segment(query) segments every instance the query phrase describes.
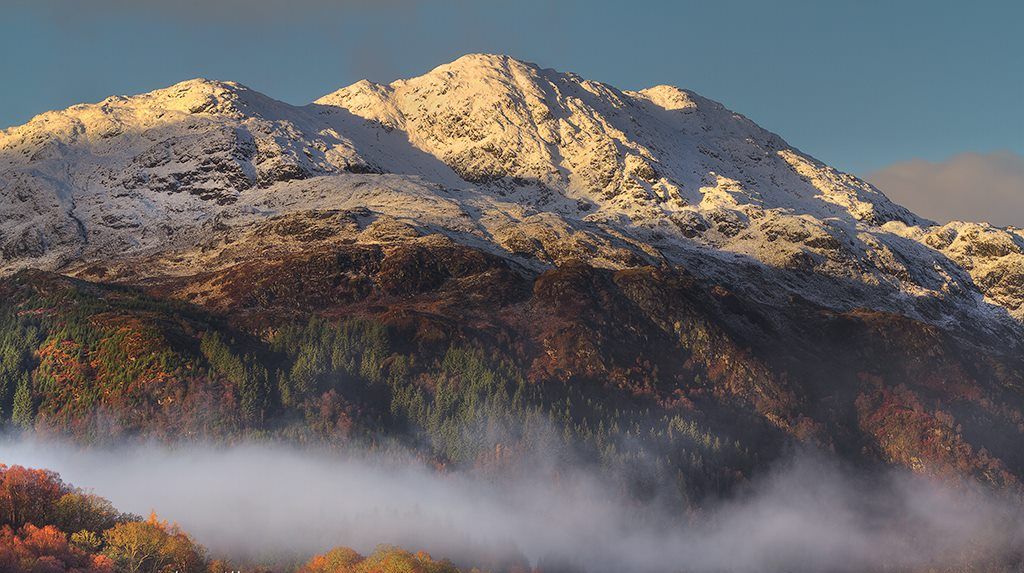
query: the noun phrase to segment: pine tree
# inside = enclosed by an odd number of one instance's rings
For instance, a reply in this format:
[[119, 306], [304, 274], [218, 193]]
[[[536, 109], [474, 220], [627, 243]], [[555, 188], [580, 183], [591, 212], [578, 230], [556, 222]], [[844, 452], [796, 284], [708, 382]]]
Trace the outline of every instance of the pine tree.
[[15, 377], [11, 372], [0, 370], [0, 423], [7, 421], [9, 412], [7, 407], [11, 402], [12, 394], [16, 386]]
[[266, 412], [269, 407], [271, 391], [268, 371], [258, 363], [254, 357], [247, 357], [244, 375], [239, 386], [239, 404], [243, 420], [249, 424], [262, 425]]
[[293, 405], [292, 397], [291, 382], [288, 372], [279, 370], [277, 373], [277, 383], [279, 399], [282, 406], [286, 408]]
[[32, 426], [35, 415], [35, 409], [31, 389], [30, 379], [26, 373], [20, 379], [15, 392], [12, 410], [12, 422], [16, 425], [27, 429]]

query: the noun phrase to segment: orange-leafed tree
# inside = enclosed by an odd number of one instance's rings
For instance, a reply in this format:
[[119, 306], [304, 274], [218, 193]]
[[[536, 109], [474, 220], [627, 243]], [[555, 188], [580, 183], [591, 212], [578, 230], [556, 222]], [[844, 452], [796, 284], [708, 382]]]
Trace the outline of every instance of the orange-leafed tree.
[[0, 464], [0, 525], [7, 525], [16, 529], [28, 523], [41, 526], [51, 524], [54, 517], [54, 507], [59, 498], [66, 493], [68, 489], [54, 472]]
[[340, 573], [353, 571], [355, 566], [364, 559], [359, 553], [352, 549], [347, 547], [337, 547], [325, 553], [312, 558], [300, 569], [300, 573]]
[[315, 556], [300, 569], [298, 573], [459, 573], [459, 570], [448, 560], [436, 561], [428, 554], [424, 552], [413, 553], [396, 547], [381, 545], [369, 556], [364, 558], [353, 550], [346, 547], [338, 547], [324, 554]]
[[67, 535], [53, 526], [38, 527], [28, 524], [17, 530], [9, 526], [0, 527], [0, 571], [9, 572], [53, 573], [114, 573], [114, 564], [107, 556], [90, 554], [68, 543]]
[[205, 573], [207, 565], [205, 551], [175, 525], [159, 520], [153, 513], [147, 521], [139, 521], [119, 523], [104, 533], [105, 553], [115, 564], [118, 570], [127, 573]]

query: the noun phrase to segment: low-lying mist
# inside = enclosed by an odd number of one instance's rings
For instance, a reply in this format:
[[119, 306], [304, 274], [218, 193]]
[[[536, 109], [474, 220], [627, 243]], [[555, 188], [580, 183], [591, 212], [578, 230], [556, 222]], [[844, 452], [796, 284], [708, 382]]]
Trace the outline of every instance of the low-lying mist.
[[87, 449], [32, 439], [0, 441], [0, 462], [57, 470], [65, 481], [110, 499], [120, 510], [144, 515], [152, 511], [178, 523], [215, 554], [246, 560], [301, 558], [343, 544], [365, 552], [382, 543], [429, 551], [436, 557], [470, 560], [480, 555], [516, 551], [533, 563], [568, 565], [590, 571], [846, 571], [1019, 562], [1015, 552], [1024, 538], [1021, 514], [1016, 505], [968, 484], [953, 486], [896, 471], [870, 476], [854, 475], [821, 454], [799, 454], [773, 466], [729, 499], [707, 501], [702, 509], [675, 515], [656, 502], [637, 504], [602, 477], [582, 470], [531, 472], [528, 467], [500, 475], [465, 472], [442, 472], [418, 463], [395, 463], [364, 452], [350, 455], [264, 444], [175, 447], [150, 444], [107, 449]]

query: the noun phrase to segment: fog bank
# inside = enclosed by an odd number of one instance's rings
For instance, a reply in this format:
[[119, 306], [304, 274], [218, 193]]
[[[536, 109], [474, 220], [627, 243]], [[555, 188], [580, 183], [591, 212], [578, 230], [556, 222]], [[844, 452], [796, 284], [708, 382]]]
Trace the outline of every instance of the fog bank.
[[97, 450], [32, 440], [0, 441], [0, 463], [47, 468], [59, 472], [65, 481], [110, 499], [120, 510], [144, 515], [152, 511], [177, 523], [217, 555], [256, 559], [286, 555], [306, 556], [343, 544], [367, 553], [380, 542], [429, 551], [436, 557], [457, 558], [514, 548], [532, 562], [564, 562], [593, 571], [861, 571], [886, 567], [913, 567], [1011, 559], [1024, 536], [1018, 507], [972, 487], [951, 487], [896, 471], [868, 479], [850, 476], [838, 464], [816, 455], [800, 455], [765, 472], [733, 499], [710, 502], [705, 509], [688, 516], [672, 515], [657, 504], [637, 505], [599, 478], [582, 471], [534, 475], [525, 467], [509, 478], [462, 473], [442, 473], [415, 463], [397, 464], [362, 453], [349, 456], [271, 445], [169, 447], [153, 445]]

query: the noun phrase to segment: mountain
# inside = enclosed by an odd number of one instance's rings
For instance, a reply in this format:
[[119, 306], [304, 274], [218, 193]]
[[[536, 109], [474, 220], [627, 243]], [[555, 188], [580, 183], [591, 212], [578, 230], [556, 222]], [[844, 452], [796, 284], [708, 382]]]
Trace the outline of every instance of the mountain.
[[[430, 435], [428, 450], [441, 460], [470, 462], [494, 451], [452, 436], [452, 423], [478, 420], [480, 399], [507, 413], [533, 411], [505, 394], [520, 396], [596, 452], [641, 433], [653, 435], [666, 464], [696, 472], [690, 493], [725, 487], [792, 443], [811, 442], [856, 460], [895, 464], [938, 475], [970, 476], [1001, 487], [1018, 488], [1024, 472], [1018, 445], [1024, 429], [1024, 367], [1019, 359], [1024, 313], [1024, 233], [965, 221], [940, 226], [916, 216], [864, 181], [823, 164], [722, 105], [670, 85], [631, 92], [498, 55], [469, 55], [421, 76], [384, 85], [361, 81], [300, 107], [279, 102], [236, 83], [195, 79], [157, 91], [49, 112], [0, 134], [0, 267], [3, 271], [6, 388], [0, 389], [0, 406], [11, 419], [19, 390], [33, 405], [20, 422], [95, 437], [108, 430], [165, 436], [243, 434], [254, 429], [335, 438], [403, 431]], [[437, 414], [442, 394], [455, 408]]]
[[360, 241], [386, 242], [389, 236], [438, 233], [537, 269], [577, 259], [610, 268], [666, 263], [708, 266], [707, 273], [730, 276], [738, 265], [772, 273], [771, 284], [761, 283], [759, 295], [782, 300], [792, 291], [833, 308], [868, 307], [892, 311], [939, 324], [959, 323], [966, 317], [1013, 326], [1023, 317], [1021, 283], [1024, 237], [1016, 230], [966, 223], [936, 226], [915, 216], [866, 183], [821, 164], [745, 118], [691, 92], [663, 85], [633, 93], [500, 56], [470, 55], [416, 78], [382, 85], [362, 81], [300, 108], [279, 102], [235, 83], [193, 80], [141, 96], [113, 98], [42, 115], [0, 136], [4, 269], [44, 268], [84, 275], [88, 263], [129, 256], [141, 260], [161, 255], [179, 261], [170, 268], [164, 263], [145, 274], [186, 274], [215, 265], [227, 239], [236, 239], [268, 220], [327, 210], [366, 210], [351, 236], [380, 220]]

